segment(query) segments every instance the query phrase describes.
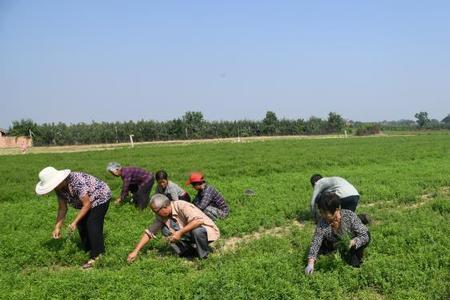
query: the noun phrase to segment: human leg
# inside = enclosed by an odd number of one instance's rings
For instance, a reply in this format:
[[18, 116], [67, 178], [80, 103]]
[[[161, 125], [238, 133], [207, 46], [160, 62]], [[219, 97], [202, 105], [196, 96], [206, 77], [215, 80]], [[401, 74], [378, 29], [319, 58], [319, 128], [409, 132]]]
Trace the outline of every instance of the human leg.
[[133, 196], [135, 206], [139, 207], [141, 210], [147, 207], [149, 200], [150, 193], [154, 183], [155, 182], [152, 178], [150, 181], [139, 186], [137, 190]]
[[104, 241], [104, 232], [103, 234], [104, 219], [109, 206], [109, 201], [105, 203], [95, 207], [90, 210], [89, 218], [87, 218], [87, 222], [88, 238], [91, 246], [90, 257], [95, 258], [101, 254], [105, 252]]

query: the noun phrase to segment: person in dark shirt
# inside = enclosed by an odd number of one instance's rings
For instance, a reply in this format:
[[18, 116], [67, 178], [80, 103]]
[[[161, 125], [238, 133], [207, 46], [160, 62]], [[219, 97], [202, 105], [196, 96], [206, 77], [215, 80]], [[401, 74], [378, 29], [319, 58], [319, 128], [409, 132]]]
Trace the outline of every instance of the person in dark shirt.
[[107, 169], [111, 174], [117, 177], [121, 177], [123, 181], [122, 191], [120, 197], [116, 199], [115, 203], [118, 204], [122, 203], [128, 195], [130, 191], [133, 195], [132, 199], [136, 207], [138, 207], [142, 210], [148, 205], [150, 194], [152, 188], [154, 183], [154, 179], [153, 174], [141, 168], [135, 167], [123, 167], [119, 164], [115, 162], [108, 163]]
[[186, 184], [188, 185], [191, 184], [194, 189], [198, 191], [198, 192], [193, 202], [195, 206], [196, 206], [212, 219], [215, 220], [218, 218], [222, 219], [228, 216], [229, 212], [229, 206], [225, 201], [222, 195], [212, 186], [206, 183], [204, 179], [202, 174], [196, 172], [191, 174], [189, 179]]

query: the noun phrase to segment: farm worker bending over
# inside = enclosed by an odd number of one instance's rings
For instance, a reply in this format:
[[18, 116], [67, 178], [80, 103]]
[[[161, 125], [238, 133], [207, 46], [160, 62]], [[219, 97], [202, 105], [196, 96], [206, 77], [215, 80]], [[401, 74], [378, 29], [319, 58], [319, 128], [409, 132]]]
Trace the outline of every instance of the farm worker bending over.
[[122, 191], [120, 197], [116, 199], [115, 203], [119, 204], [124, 201], [130, 191], [133, 195], [133, 201], [138, 208], [143, 209], [147, 206], [149, 200], [150, 192], [153, 186], [154, 182], [153, 175], [149, 172], [141, 168], [133, 167], [123, 167], [119, 164], [115, 162], [108, 163], [107, 169], [111, 174], [117, 177], [121, 177], [123, 181]]
[[363, 260], [363, 251], [370, 241], [370, 234], [368, 230], [354, 212], [346, 209], [339, 209], [340, 201], [338, 196], [334, 193], [325, 192], [318, 198], [318, 207], [321, 218], [316, 226], [314, 236], [309, 250], [308, 259], [308, 264], [304, 271], [308, 275], [313, 273], [315, 262], [319, 254], [328, 254], [338, 248], [343, 259], [349, 264], [354, 267], [359, 267]]
[[170, 241], [170, 245], [179, 256], [184, 257], [190, 257], [196, 255], [200, 258], [206, 258], [211, 251], [208, 244], [217, 240], [220, 236], [220, 231], [214, 222], [200, 210], [192, 204], [185, 201], [170, 201], [165, 195], [157, 194], [150, 199], [150, 207], [156, 216], [156, 220], [144, 233], [141, 239], [132, 252], [128, 256], [128, 262], [133, 262], [145, 244], [155, 237], [155, 236], [160, 229], [162, 233]]
[[109, 202], [111, 198], [111, 193], [110, 189], [106, 183], [91, 175], [79, 172], [72, 172], [68, 169], [59, 171], [52, 167], [45, 167], [39, 174], [39, 181], [35, 189], [37, 194], [43, 195], [55, 190], [58, 200], [58, 210], [55, 227], [52, 234], [54, 239], [59, 239], [61, 236], [61, 228], [67, 212], [67, 203], [79, 210], [75, 218], [69, 226], [69, 230], [73, 231], [78, 228], [82, 244], [85, 250], [90, 252], [90, 260], [83, 265], [84, 269], [91, 268], [100, 254], [105, 252], [103, 229], [104, 219], [109, 206]]
[[156, 172], [155, 177], [156, 177], [157, 185], [156, 193], [159, 194], [163, 194], [167, 196], [171, 201], [182, 200], [184, 200], [190, 202], [190, 197], [188, 193], [181, 188], [176, 184], [169, 180], [168, 181], [168, 176], [166, 172], [163, 170], [159, 170], [161, 171]]
[[[322, 193], [327, 192], [333, 192], [340, 198], [341, 204], [340, 204], [342, 209], [347, 209], [355, 212], [357, 206], [360, 198], [359, 194], [355, 187], [343, 178], [339, 177], [323, 177], [319, 174], [316, 174], [311, 177], [310, 181], [312, 185], [313, 189], [313, 194], [311, 200], [311, 210], [312, 216], [316, 223], [317, 223], [320, 217], [317, 211], [317, 203], [318, 199]], [[368, 217], [363, 215], [362, 214], [361, 219]], [[367, 219], [365, 219], [363, 223], [368, 223]]]
[[191, 184], [194, 189], [198, 192], [193, 202], [195, 206], [196, 206], [212, 219], [215, 220], [218, 218], [222, 219], [228, 216], [229, 212], [229, 207], [225, 201], [222, 195], [212, 186], [206, 183], [201, 173], [192, 173], [189, 179], [186, 183], [186, 185]]

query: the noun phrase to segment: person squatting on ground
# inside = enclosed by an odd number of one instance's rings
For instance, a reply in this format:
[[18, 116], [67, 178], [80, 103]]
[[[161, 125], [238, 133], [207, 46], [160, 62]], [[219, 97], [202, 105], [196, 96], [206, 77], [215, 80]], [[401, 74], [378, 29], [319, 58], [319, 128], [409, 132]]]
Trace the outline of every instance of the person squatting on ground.
[[155, 194], [150, 201], [150, 207], [156, 216], [155, 222], [146, 229], [143, 235], [133, 251], [128, 256], [128, 262], [133, 262], [136, 258], [140, 250], [161, 230], [162, 234], [168, 239], [173, 250], [181, 257], [191, 257], [195, 255], [204, 260], [211, 251], [209, 244], [215, 241], [220, 237], [220, 233], [219, 229], [213, 221], [200, 210], [191, 203], [184, 201], [170, 201], [165, 195], [159, 194]]
[[215, 220], [218, 218], [222, 219], [228, 216], [229, 212], [229, 206], [225, 201], [222, 195], [212, 186], [206, 183], [202, 174], [200, 173], [192, 173], [189, 179], [186, 183], [186, 185], [191, 184], [194, 189], [198, 192], [193, 202], [195, 206], [196, 206], [212, 219]]
[[47, 194], [54, 190], [57, 196], [58, 202], [58, 211], [55, 226], [52, 235], [55, 240], [61, 238], [61, 229], [68, 210], [68, 204], [79, 210], [75, 218], [69, 226], [69, 231], [74, 231], [78, 228], [82, 245], [85, 251], [90, 251], [90, 260], [83, 265], [84, 269], [91, 268], [100, 254], [105, 252], [103, 228], [104, 224], [104, 220], [112, 194], [110, 189], [106, 183], [91, 175], [79, 172], [72, 172], [68, 169], [59, 171], [52, 167], [45, 167], [39, 174], [40, 180], [36, 186], [35, 190], [37, 194], [42, 195]]
[[141, 210], [147, 207], [150, 195], [150, 193], [154, 183], [154, 179], [153, 175], [149, 172], [141, 168], [133, 167], [123, 167], [119, 164], [115, 162], [108, 163], [107, 169], [111, 174], [117, 177], [121, 177], [123, 181], [122, 191], [120, 197], [114, 202], [118, 204], [122, 203], [128, 195], [130, 191], [133, 195], [133, 201], [136, 207], [139, 207]]
[[163, 194], [167, 196], [171, 201], [183, 200], [188, 202], [192, 201], [188, 193], [181, 188], [176, 184], [169, 180], [168, 179], [168, 173], [163, 170], [159, 170], [161, 171], [156, 172], [155, 177], [157, 182], [157, 186], [156, 193], [159, 194]]
[[[357, 206], [359, 202], [360, 196], [358, 192], [355, 187], [343, 178], [335, 176], [336, 177], [323, 177], [319, 174], [314, 174], [310, 179], [313, 188], [313, 192], [311, 200], [311, 212], [313, 219], [316, 223], [319, 221], [320, 217], [317, 211], [317, 203], [318, 199], [322, 193], [328, 192], [332, 192], [336, 194], [340, 199], [341, 204], [340, 205], [341, 209], [346, 209], [355, 212]], [[359, 216], [365, 225], [369, 223], [368, 216], [364, 214]]]
[[[315, 261], [320, 254], [328, 254], [334, 251], [338, 248], [344, 247], [347, 253], [342, 258], [353, 267], [359, 267], [363, 261], [363, 252], [370, 242], [370, 234], [366, 226], [363, 225], [361, 221], [355, 213], [346, 209], [339, 209], [339, 198], [336, 193], [325, 192], [318, 198], [318, 207], [321, 218], [317, 224], [308, 255], [308, 263], [305, 272], [308, 275], [313, 273]], [[340, 242], [345, 241], [344, 236], [348, 236], [350, 240], [348, 245], [339, 245]]]

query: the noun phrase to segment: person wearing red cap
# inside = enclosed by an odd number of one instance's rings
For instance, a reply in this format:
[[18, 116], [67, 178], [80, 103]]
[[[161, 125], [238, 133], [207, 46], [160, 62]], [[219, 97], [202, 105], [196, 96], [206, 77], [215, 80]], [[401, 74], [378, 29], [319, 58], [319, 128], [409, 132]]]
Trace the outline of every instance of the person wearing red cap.
[[222, 219], [228, 216], [229, 212], [229, 206], [225, 201], [222, 195], [212, 186], [206, 183], [202, 174], [197, 172], [195, 172], [190, 175], [189, 179], [186, 183], [186, 185], [191, 184], [194, 189], [198, 192], [196, 196], [193, 201], [194, 205], [200, 209], [208, 216], [215, 221], [218, 218]]

